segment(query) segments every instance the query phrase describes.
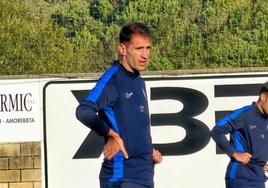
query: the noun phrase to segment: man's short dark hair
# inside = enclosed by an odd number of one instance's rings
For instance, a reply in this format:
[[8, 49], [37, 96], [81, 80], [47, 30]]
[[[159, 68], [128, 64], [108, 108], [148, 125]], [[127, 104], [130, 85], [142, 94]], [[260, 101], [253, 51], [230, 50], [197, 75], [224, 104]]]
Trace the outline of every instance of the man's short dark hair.
[[267, 82], [263, 84], [260, 89], [260, 94], [264, 92], [268, 92], [268, 82]]
[[119, 37], [119, 42], [121, 43], [125, 42], [129, 42], [130, 41], [133, 34], [139, 34], [143, 36], [148, 37], [151, 39], [151, 33], [148, 27], [141, 23], [137, 22], [129, 22], [125, 24], [124, 24], [121, 29]]

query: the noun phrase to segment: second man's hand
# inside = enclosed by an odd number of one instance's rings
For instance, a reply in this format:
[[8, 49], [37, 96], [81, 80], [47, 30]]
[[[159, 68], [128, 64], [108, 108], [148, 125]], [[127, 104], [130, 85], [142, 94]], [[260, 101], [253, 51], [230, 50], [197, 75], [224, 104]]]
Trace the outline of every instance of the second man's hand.
[[157, 164], [161, 163], [163, 158], [162, 155], [159, 150], [155, 149], [153, 149], [153, 151], [152, 158], [154, 163]]
[[109, 137], [107, 143], [105, 144], [103, 154], [104, 152], [104, 159], [109, 160], [110, 160], [120, 151], [122, 151], [124, 158], [128, 159], [128, 155], [124, 146], [124, 144], [122, 140], [118, 134], [114, 131], [111, 129], [110, 129], [107, 135]]
[[243, 164], [247, 164], [250, 160], [252, 157], [253, 156], [249, 153], [245, 152], [241, 153], [240, 152], [236, 152], [234, 153], [233, 153], [232, 157], [236, 159], [237, 161], [242, 163]]

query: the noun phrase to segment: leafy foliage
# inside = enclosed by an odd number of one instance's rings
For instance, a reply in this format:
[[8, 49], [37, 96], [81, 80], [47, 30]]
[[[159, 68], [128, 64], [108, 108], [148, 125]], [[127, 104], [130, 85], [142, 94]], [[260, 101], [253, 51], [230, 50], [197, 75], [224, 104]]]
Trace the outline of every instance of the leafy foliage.
[[224, 0], [157, 0], [153, 1], [141, 0], [132, 1], [128, 0], [0, 0], [0, 18], [2, 22], [0, 26], [0, 74], [35, 74], [89, 72], [101, 72], [110, 65], [112, 60], [117, 58], [118, 33], [121, 25], [128, 21], [135, 21], [142, 22], [149, 26], [153, 34], [153, 47], [148, 70], [156, 70], [210, 68], [237, 67], [255, 67], [268, 66], [268, 2], [263, 0], [234, 0], [230, 1]]

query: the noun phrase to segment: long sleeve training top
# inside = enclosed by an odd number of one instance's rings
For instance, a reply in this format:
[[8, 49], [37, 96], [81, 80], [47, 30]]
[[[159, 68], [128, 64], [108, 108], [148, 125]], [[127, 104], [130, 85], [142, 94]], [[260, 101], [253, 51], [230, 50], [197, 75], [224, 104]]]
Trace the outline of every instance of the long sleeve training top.
[[[262, 167], [267, 162], [268, 158], [268, 120], [267, 116], [261, 113], [257, 107], [255, 103], [241, 108], [234, 111], [230, 114], [217, 122], [215, 127], [212, 129], [211, 134], [212, 137], [219, 146], [226, 154], [230, 156], [230, 162], [227, 168], [226, 174], [226, 178], [239, 179], [249, 181], [266, 181], [267, 178], [264, 173]], [[246, 152], [251, 153], [252, 157], [248, 164], [245, 165], [237, 161], [231, 157], [234, 152]], [[230, 134], [230, 141], [227, 140], [225, 136], [226, 134]]]
[[147, 185], [153, 185], [153, 167], [154, 167], [152, 159], [152, 144], [150, 132], [150, 124], [147, 97], [144, 81], [137, 72], [132, 73], [127, 71], [118, 61], [114, 61], [113, 65], [106, 71], [98, 81], [96, 85], [87, 95], [77, 108], [76, 115], [81, 122], [107, 140], [107, 134], [110, 128], [119, 134], [123, 141], [129, 156], [129, 159], [124, 159], [121, 151], [111, 160], [103, 160], [100, 176], [101, 181], [107, 181], [111, 182], [122, 181], [130, 181]]

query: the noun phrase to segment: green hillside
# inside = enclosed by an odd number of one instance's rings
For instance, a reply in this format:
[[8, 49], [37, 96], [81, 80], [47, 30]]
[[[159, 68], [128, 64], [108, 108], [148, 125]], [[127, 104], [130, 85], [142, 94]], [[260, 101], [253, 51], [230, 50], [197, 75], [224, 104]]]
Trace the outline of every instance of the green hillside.
[[150, 61], [149, 70], [166, 70], [210, 68], [243, 67], [261, 67], [268, 66], [268, 1], [262, 0], [157, 0], [150, 1], [144, 0], [35, 0], [0, 0], [0, 17], [1, 21], [0, 28], [0, 75], [24, 74], [73, 73], [94, 72], [101, 72], [110, 65], [112, 60], [117, 58], [117, 45], [120, 26], [127, 21], [136, 21], [146, 23], [153, 32], [153, 47]]

